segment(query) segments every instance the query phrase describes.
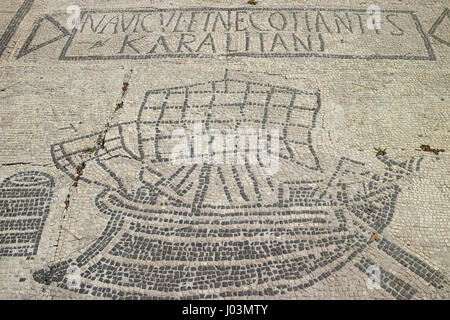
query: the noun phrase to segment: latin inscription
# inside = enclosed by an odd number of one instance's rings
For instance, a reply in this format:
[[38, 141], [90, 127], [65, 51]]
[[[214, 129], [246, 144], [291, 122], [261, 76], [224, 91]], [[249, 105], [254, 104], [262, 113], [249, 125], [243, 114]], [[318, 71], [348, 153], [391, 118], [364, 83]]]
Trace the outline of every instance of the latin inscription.
[[258, 10], [245, 8], [225, 9], [199, 8], [194, 9], [85, 11], [82, 16], [79, 29], [74, 29], [61, 54], [62, 60], [93, 60], [167, 58], [211, 58], [220, 56], [279, 57], [317, 57], [359, 59], [391, 59], [434, 60], [433, 52], [417, 18], [413, 12], [388, 10], [381, 13], [382, 25], [380, 29], [370, 29], [367, 25], [368, 16], [364, 10], [346, 9], [306, 9], [298, 8], [278, 9], [262, 8]]

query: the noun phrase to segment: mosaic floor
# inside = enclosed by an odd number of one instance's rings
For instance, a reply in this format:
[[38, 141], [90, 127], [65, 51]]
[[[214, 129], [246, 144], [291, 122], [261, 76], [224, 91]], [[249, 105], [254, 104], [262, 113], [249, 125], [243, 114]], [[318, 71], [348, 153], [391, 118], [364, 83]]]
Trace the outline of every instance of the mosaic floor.
[[169, 3], [162, 1], [60, 1], [56, 4], [38, 0], [4, 1], [0, 5], [0, 109], [1, 132], [0, 175], [0, 299], [449, 299], [450, 129], [449, 87], [450, 17], [447, 0], [378, 1], [376, 8], [362, 1], [279, 1], [188, 1]]

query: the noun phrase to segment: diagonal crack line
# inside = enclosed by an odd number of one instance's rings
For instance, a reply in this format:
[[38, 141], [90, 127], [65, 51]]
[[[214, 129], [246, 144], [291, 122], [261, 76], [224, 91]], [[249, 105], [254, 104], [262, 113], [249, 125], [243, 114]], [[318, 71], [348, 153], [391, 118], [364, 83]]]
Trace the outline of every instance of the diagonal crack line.
[[[71, 234], [75, 237], [76, 241], [81, 241], [81, 238], [79, 239], [67, 229], [64, 225], [64, 220], [69, 210], [72, 191], [78, 186], [78, 182], [83, 174], [83, 172], [86, 167], [87, 160], [82, 160], [81, 164], [77, 166], [76, 171], [76, 178], [72, 181], [67, 195], [65, 199], [65, 203], [64, 208], [61, 214], [61, 220], [58, 232], [58, 237], [56, 243], [56, 249], [53, 256], [52, 263], [54, 264], [56, 261], [63, 231], [63, 230]], [[96, 147], [93, 149], [103, 149], [106, 137], [109, 131], [111, 124], [114, 119], [116, 114], [119, 109], [123, 108], [124, 104], [124, 99], [128, 90], [130, 78], [133, 71], [131, 68], [130, 71], [125, 74], [123, 80], [120, 94], [116, 101], [116, 104], [114, 110], [108, 118], [106, 123], [104, 132], [101, 138], [97, 143]], [[89, 160], [94, 156], [94, 152], [91, 152], [88, 157]]]
[[118, 111], [124, 107], [124, 99], [127, 93], [131, 76], [133, 69], [129, 69], [131, 70], [125, 74], [124, 77], [122, 84], [121, 92], [119, 96], [116, 101], [115, 107], [113, 111], [109, 117], [105, 126], [104, 134], [103, 134], [102, 138], [98, 140], [97, 147], [103, 150], [106, 137], [110, 129], [112, 123]]

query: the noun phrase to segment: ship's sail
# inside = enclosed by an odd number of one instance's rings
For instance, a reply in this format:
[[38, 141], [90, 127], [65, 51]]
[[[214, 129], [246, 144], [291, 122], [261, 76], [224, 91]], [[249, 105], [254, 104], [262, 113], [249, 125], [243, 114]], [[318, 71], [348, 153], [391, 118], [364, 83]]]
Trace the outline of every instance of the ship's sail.
[[262, 203], [263, 194], [266, 202], [277, 202], [279, 177], [289, 177], [290, 173], [320, 172], [321, 168], [311, 141], [311, 132], [315, 125], [315, 119], [320, 106], [320, 98], [318, 93], [240, 80], [226, 79], [186, 86], [147, 91], [136, 122], [111, 125], [106, 135], [101, 132], [54, 145], [51, 150], [57, 165], [73, 177], [80, 160], [79, 155], [90, 145], [96, 145], [101, 138], [103, 148], [97, 148], [94, 155], [85, 160], [89, 171], [99, 177], [93, 181], [101, 185], [123, 187], [123, 173], [108, 166], [124, 156], [141, 162], [140, 179], [147, 190], [158, 190], [176, 200], [199, 207], [203, 205], [248, 205]]

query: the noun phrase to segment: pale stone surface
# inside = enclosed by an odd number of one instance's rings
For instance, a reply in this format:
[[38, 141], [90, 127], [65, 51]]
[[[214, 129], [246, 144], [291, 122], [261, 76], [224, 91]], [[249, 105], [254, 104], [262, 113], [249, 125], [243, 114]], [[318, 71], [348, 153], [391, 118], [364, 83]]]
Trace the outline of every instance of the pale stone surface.
[[[382, 23], [379, 31], [367, 30], [367, 1], [260, 1], [255, 7], [244, 1], [81, 1], [34, 1], [3, 1], [0, 7], [0, 53], [0, 120], [1, 124], [0, 183], [0, 298], [27, 299], [176, 298], [279, 299], [448, 299], [449, 253], [449, 77], [449, 26], [448, 1], [379, 1]], [[194, 119], [213, 129], [260, 128], [281, 130], [280, 170], [268, 178], [261, 174], [258, 165], [201, 164], [175, 165], [162, 160], [170, 155], [172, 130], [192, 127]], [[75, 4], [82, 8], [81, 30], [68, 30], [66, 8]], [[381, 273], [381, 288], [369, 289], [367, 269], [372, 266]], [[419, 149], [421, 145], [444, 150], [437, 154]], [[67, 282], [80, 278], [80, 289]], [[386, 156], [378, 155], [374, 148], [386, 149]], [[368, 241], [378, 231], [379, 240]]]

